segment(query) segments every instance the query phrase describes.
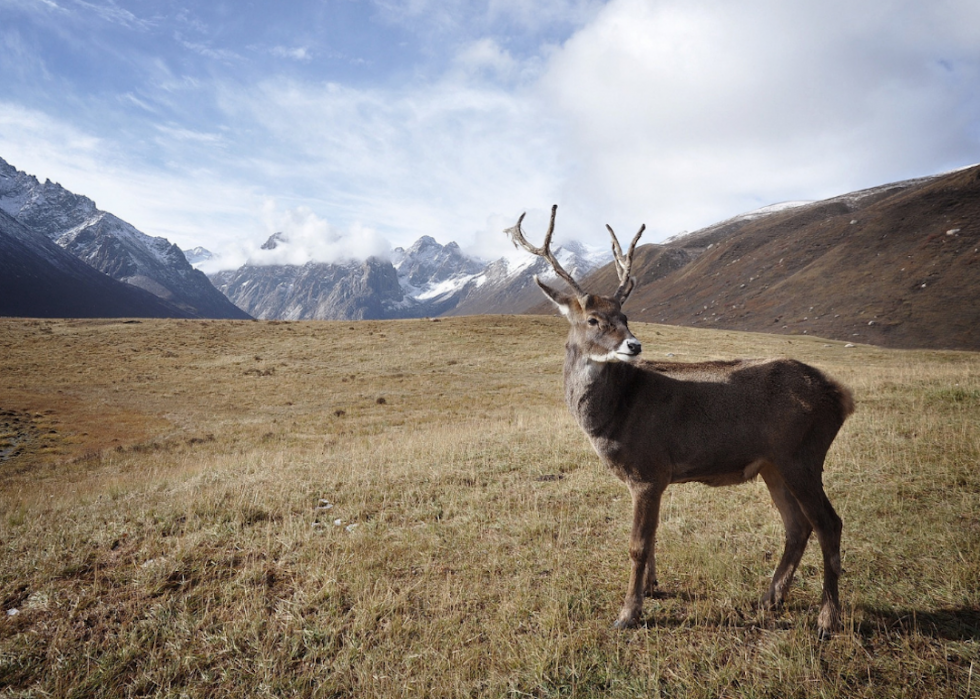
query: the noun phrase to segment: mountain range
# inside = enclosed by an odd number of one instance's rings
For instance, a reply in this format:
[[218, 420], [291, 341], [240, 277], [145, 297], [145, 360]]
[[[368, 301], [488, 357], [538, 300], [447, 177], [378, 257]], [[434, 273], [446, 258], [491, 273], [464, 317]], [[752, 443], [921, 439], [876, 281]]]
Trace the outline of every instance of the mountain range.
[[[484, 313], [519, 313], [535, 302], [538, 292], [532, 281], [534, 273], [551, 279], [555, 275], [544, 261], [529, 257], [518, 264], [509, 264], [504, 258], [488, 264], [466, 255], [454, 241], [443, 246], [430, 236], [423, 236], [408, 248], [394, 248], [389, 259], [373, 257], [365, 261], [348, 261], [332, 263], [310, 262], [303, 265], [262, 264], [250, 262], [237, 269], [214, 273], [210, 277], [215, 286], [240, 307], [256, 318], [293, 320], [386, 319]], [[588, 274], [612, 258], [610, 252], [591, 250], [575, 241], [555, 250], [563, 265], [581, 275]], [[271, 251], [290, 243], [288, 235], [281, 232], [273, 235], [261, 246], [261, 250]]]
[[[949, 173], [898, 182], [814, 202], [794, 202], [769, 206], [660, 243], [639, 246], [634, 265], [637, 286], [625, 309], [632, 320], [736, 330], [811, 335], [886, 346], [980, 350], [980, 165]], [[385, 258], [299, 265], [249, 263], [208, 277], [191, 266], [212, 257], [203, 247], [183, 252], [163, 238], [150, 237], [109, 213], [100, 211], [90, 199], [21, 172], [0, 159], [0, 315], [43, 316], [121, 316], [295, 319], [373, 319], [497, 313], [554, 313], [532, 281], [536, 274], [559, 285], [545, 260], [532, 256], [486, 262], [467, 256], [454, 241], [444, 245], [425, 235], [407, 249], [396, 248]], [[618, 285], [610, 253], [562, 241], [559, 229], [554, 248], [562, 264], [588, 290], [606, 294]], [[292, 244], [287, 234], [277, 233], [264, 242], [262, 253]]]
[[[114, 300], [107, 299], [104, 309], [96, 303], [88, 313], [101, 316], [120, 315], [132, 316], [164, 314], [173, 317], [233, 318], [243, 319], [250, 317], [216, 290], [204, 274], [190, 265], [179, 248], [163, 238], [148, 236], [112, 214], [99, 210], [91, 199], [71, 192], [48, 180], [43, 183], [0, 159], [0, 210], [24, 229], [16, 229], [5, 217], [4, 227], [10, 238], [32, 243], [23, 251], [8, 244], [4, 260], [6, 268], [58, 269], [64, 266], [52, 247], [34, 242], [43, 238], [112, 279], [147, 292], [164, 302], [153, 311], [142, 302], [130, 307], [121, 302], [133, 296], [129, 292]], [[14, 315], [38, 314], [41, 307], [33, 296], [48, 295], [51, 302], [44, 305], [46, 315], [72, 316], [81, 312], [73, 299], [65, 297], [62, 306], [54, 302], [58, 295], [29, 284], [5, 300], [5, 312]], [[100, 293], [117, 293], [119, 288], [100, 282], [85, 297], [95, 301]], [[19, 266], [14, 257], [15, 249], [29, 257]], [[74, 275], [75, 287], [86, 277]], [[45, 257], [52, 265], [44, 265]]]

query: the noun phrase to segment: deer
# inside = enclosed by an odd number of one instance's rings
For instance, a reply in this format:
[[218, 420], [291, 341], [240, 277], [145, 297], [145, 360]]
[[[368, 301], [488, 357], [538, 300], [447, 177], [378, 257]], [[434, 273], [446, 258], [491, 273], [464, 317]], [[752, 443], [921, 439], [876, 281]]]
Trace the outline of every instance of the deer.
[[505, 232], [516, 246], [545, 259], [572, 291], [559, 291], [535, 276], [534, 281], [570, 324], [563, 371], [565, 402], [599, 457], [628, 488], [632, 502], [632, 523], [629, 544], [630, 573], [624, 603], [613, 627], [625, 629], [643, 625], [643, 600], [657, 592], [655, 545], [662, 496], [668, 485], [691, 482], [723, 487], [748, 482], [761, 475], [785, 528], [784, 551], [759, 606], [766, 611], [781, 607], [812, 532], [816, 533], [823, 557], [823, 589], [817, 625], [820, 638], [829, 638], [842, 628], [839, 590], [842, 521], [825, 493], [822, 476], [827, 452], [855, 404], [850, 390], [817, 369], [794, 359], [743, 359], [695, 362], [640, 360], [642, 344], [631, 332], [622, 308], [636, 284], [632, 269], [636, 246], [646, 227], [642, 225], [624, 254], [614, 230], [608, 225], [619, 286], [610, 297], [588, 293], [566, 272], [550, 249], [557, 210], [554, 205], [542, 246], [529, 244], [522, 229], [524, 214]]

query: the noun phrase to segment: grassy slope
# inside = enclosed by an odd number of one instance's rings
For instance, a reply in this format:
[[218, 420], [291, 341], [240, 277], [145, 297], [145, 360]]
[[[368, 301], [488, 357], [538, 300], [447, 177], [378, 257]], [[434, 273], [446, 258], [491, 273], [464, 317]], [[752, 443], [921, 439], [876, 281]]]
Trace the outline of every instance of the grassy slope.
[[811, 541], [786, 611], [766, 616], [754, 607], [781, 552], [781, 526], [761, 482], [719, 490], [688, 484], [667, 489], [658, 544], [661, 597], [647, 602], [648, 628], [621, 634], [610, 629], [626, 585], [629, 501], [624, 487], [601, 467], [561, 402], [560, 373], [565, 322], [557, 318], [484, 317], [359, 323], [0, 321], [0, 696], [240, 695], [245, 696], [522, 696], [833, 696], [979, 696], [980, 674], [980, 355], [964, 353], [888, 351], [819, 340], [635, 324], [650, 356], [673, 352], [680, 358], [786, 355], [817, 364], [854, 388], [860, 406], [831, 451], [824, 481], [844, 523], [844, 634], [820, 644], [814, 634], [820, 582], [819, 548]]

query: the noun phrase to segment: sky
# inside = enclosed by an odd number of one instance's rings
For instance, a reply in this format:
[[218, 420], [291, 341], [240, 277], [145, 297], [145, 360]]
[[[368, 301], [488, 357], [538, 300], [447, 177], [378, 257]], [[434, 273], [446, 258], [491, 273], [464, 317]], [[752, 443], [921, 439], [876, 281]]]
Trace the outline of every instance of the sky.
[[627, 239], [645, 222], [644, 242], [657, 242], [769, 204], [825, 197], [980, 163], [980, 4], [974, 0], [741, 0], [235, 0], [0, 0], [0, 157], [31, 175], [58, 182], [151, 235], [163, 236], [185, 249], [200, 245], [222, 255], [209, 269], [240, 266], [273, 233], [284, 230], [293, 242], [296, 261], [364, 258], [428, 235], [488, 260], [515, 253], [502, 231], [526, 210], [525, 229], [531, 241], [541, 240], [552, 203], [559, 206], [555, 238], [608, 246], [606, 223]]

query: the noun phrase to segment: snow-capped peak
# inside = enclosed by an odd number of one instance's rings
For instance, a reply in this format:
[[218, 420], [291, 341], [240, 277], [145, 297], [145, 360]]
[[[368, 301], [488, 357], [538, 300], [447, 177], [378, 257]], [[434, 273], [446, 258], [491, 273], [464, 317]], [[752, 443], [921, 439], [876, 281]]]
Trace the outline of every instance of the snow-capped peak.
[[213, 253], [201, 246], [197, 246], [189, 250], [183, 250], [184, 256], [191, 265], [196, 267], [199, 264], [214, 259], [215, 255]]

